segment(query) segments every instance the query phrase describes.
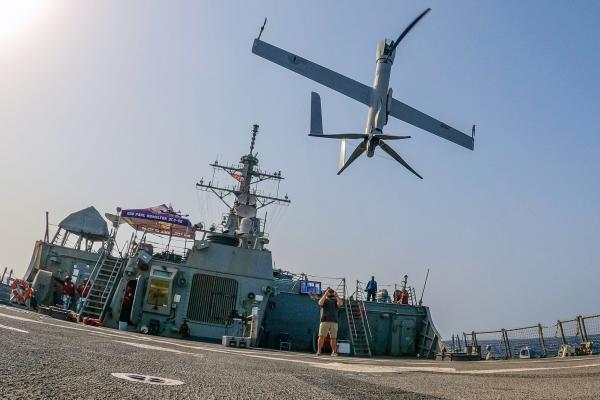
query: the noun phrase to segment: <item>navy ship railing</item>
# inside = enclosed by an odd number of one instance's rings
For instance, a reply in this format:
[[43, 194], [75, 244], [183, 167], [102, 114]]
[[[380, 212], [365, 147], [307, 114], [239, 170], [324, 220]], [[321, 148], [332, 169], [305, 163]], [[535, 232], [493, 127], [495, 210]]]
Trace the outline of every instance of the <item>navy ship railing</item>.
[[519, 328], [464, 332], [460, 335], [452, 335], [452, 340], [446, 343], [451, 352], [479, 355], [483, 358], [501, 359], [533, 357], [537, 358], [573, 355], [587, 355], [600, 353], [600, 314], [596, 315], [580, 316], [566, 320], [558, 320], [555, 324], [547, 325], [537, 324]]

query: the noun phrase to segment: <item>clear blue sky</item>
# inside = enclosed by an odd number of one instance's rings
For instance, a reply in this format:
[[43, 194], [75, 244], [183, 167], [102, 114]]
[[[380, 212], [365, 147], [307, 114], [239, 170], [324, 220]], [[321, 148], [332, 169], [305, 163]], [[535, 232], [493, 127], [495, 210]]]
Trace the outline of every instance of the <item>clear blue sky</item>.
[[[105, 1], [101, 2], [51, 2], [0, 39], [0, 174], [2, 222], [0, 264], [24, 271], [35, 240], [42, 237], [44, 210], [55, 223], [72, 211], [94, 204], [102, 213], [119, 207], [142, 207], [171, 202], [200, 221], [219, 217], [217, 202], [208, 208], [194, 186], [201, 176], [210, 176], [209, 160], [236, 161], [247, 149], [251, 123], [261, 124], [257, 147], [263, 168], [282, 171], [287, 178], [282, 185], [294, 202], [270, 233], [276, 265], [296, 271], [365, 280], [373, 273], [380, 283], [399, 282], [405, 273], [420, 288], [427, 266], [432, 270], [425, 298], [442, 333], [516, 326], [600, 311], [600, 3], [596, 1], [378, 2], [377, 8], [370, 2], [193, 2]], [[411, 134], [413, 139], [393, 145], [425, 179], [421, 181], [387, 158], [359, 159], [341, 176], [337, 176], [337, 144], [308, 138], [310, 91], [321, 93], [325, 129], [332, 132], [363, 131], [366, 117], [366, 107], [251, 54], [251, 46], [265, 15], [269, 20], [263, 39], [370, 85], [373, 79], [375, 46], [382, 37], [394, 38], [427, 5], [433, 9], [399, 46], [391, 80], [396, 98], [467, 132], [473, 122], [479, 126], [474, 153], [396, 120], [386, 126], [389, 134]]]

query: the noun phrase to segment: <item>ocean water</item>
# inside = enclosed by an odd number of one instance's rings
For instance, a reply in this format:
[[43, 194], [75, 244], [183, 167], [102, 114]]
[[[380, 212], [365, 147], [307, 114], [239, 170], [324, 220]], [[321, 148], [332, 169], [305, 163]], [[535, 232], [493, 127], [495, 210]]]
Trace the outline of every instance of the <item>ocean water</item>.
[[[528, 346], [532, 357], [539, 357], [543, 355], [542, 346], [538, 337], [534, 338], [509, 338], [510, 350], [513, 358], [518, 358], [519, 354], [521, 348]], [[491, 340], [481, 339], [478, 338], [477, 343], [481, 348], [482, 356], [487, 355], [486, 346], [490, 344], [492, 356], [499, 359], [507, 357], [505, 345], [500, 338]], [[561, 337], [544, 337], [545, 345], [548, 357], [556, 357], [563, 342]], [[592, 335], [588, 334], [588, 338], [593, 344], [593, 354], [600, 354], [600, 334], [596, 334]], [[566, 336], [566, 342], [574, 348], [578, 348], [582, 342], [580, 336]], [[450, 350], [452, 347], [452, 341], [445, 341]], [[467, 345], [471, 345], [471, 341], [469, 335], [467, 335]], [[463, 341], [461, 337], [461, 346], [465, 347]]]

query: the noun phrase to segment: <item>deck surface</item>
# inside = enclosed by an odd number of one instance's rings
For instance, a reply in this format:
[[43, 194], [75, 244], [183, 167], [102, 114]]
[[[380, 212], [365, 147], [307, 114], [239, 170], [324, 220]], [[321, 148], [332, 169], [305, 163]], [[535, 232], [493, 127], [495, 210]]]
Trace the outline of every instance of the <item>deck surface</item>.
[[[381, 358], [361, 359], [345, 357], [316, 356], [302, 353], [227, 348], [223, 346], [144, 335], [60, 321], [35, 313], [0, 305], [0, 399], [153, 399], [271, 399], [286, 400], [311, 398], [328, 399], [600, 399], [600, 356], [554, 359], [460, 362]], [[110, 373], [135, 373], [179, 380], [184, 384], [176, 386], [161, 386], [117, 379]]]

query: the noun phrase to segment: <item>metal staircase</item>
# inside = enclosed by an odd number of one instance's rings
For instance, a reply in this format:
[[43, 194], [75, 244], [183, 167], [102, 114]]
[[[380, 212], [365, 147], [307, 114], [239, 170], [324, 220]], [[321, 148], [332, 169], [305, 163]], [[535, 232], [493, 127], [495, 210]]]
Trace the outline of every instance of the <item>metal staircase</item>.
[[354, 356], [371, 357], [370, 340], [370, 329], [364, 304], [362, 301], [350, 300], [346, 300], [344, 303], [348, 324]]
[[106, 251], [103, 251], [92, 273], [92, 285], [81, 310], [80, 315], [99, 319], [103, 319], [107, 306], [110, 302], [122, 273], [122, 269], [125, 259], [109, 256]]

